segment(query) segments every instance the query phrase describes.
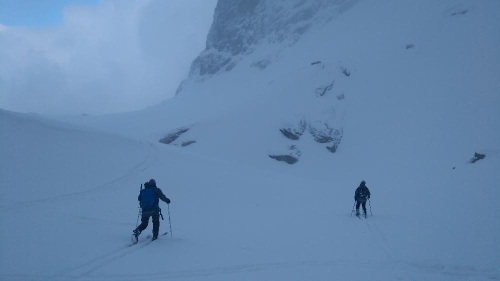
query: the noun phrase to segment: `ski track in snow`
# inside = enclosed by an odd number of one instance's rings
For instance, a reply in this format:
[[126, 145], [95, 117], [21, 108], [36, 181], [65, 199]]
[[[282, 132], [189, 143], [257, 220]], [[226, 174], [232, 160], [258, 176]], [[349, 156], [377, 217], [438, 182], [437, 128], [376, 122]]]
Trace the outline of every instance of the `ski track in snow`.
[[150, 167], [159, 159], [157, 155], [157, 148], [153, 145], [155, 151], [149, 153], [142, 162], [132, 167], [125, 173], [119, 177], [94, 187], [86, 190], [67, 194], [59, 195], [58, 196], [41, 199], [22, 202], [17, 202], [11, 205], [4, 206], [0, 206], [0, 211], [4, 211], [20, 209], [30, 207], [34, 207], [38, 205], [48, 203], [52, 204], [57, 201], [66, 200], [74, 198], [79, 198], [82, 196], [90, 194], [97, 191], [101, 191], [110, 188], [114, 185], [120, 182], [126, 182], [127, 180], [136, 176], [141, 172], [146, 170]]
[[[373, 242], [380, 247], [387, 256], [390, 262], [373, 262], [344, 259], [325, 261], [276, 262], [256, 264], [245, 264], [233, 266], [208, 268], [208, 269], [179, 270], [173, 271], [159, 271], [149, 274], [132, 274], [122, 275], [118, 274], [102, 275], [91, 275], [98, 270], [129, 255], [137, 252], [153, 242], [148, 237], [141, 240], [137, 244], [125, 246], [98, 257], [88, 262], [45, 279], [58, 281], [75, 280], [90, 281], [139, 280], [157, 280], [198, 278], [256, 272], [288, 270], [300, 268], [305, 269], [311, 268], [332, 267], [344, 269], [351, 267], [353, 271], [361, 267], [369, 270], [383, 268], [390, 269], [394, 273], [391, 279], [400, 281], [407, 280], [411, 281], [424, 280], [441, 280], [443, 276], [456, 278], [460, 280], [472, 278], [472, 280], [484, 279], [499, 280], [494, 270], [480, 270], [473, 266], [453, 265], [445, 265], [438, 263], [420, 263], [404, 261], [397, 252], [391, 246], [385, 234], [381, 231], [376, 222], [370, 221], [370, 217], [360, 219], [366, 224]], [[422, 273], [432, 274], [431, 279], [423, 278]], [[16, 276], [21, 280], [25, 277]], [[405, 275], [401, 277], [401, 272]], [[419, 274], [416, 278], [414, 274]]]
[[100, 256], [88, 262], [73, 268], [65, 271], [49, 278], [46, 280], [79, 280], [87, 276], [98, 269], [102, 268], [115, 261], [137, 251], [150, 244], [153, 241], [143, 239], [143, 240], [134, 245], [127, 245], [111, 252]]
[[445, 265], [438, 263], [421, 264], [416, 262], [409, 262], [404, 260], [396, 250], [394, 250], [385, 234], [380, 229], [376, 222], [371, 222], [369, 218], [365, 220], [371, 234], [370, 237], [383, 251], [387, 256], [393, 265], [402, 267], [403, 271], [407, 278], [397, 278], [397, 280], [413, 280], [411, 281], [423, 280], [421, 276], [415, 277], [412, 272], [416, 271], [466, 278], [475, 278], [480, 277], [495, 280], [499, 280], [498, 276], [495, 276], [495, 270], [480, 270], [473, 266], [455, 265]]
[[[243, 273], [253, 273], [258, 272], [288, 270], [302, 268], [300, 269], [313, 270], [314, 268], [331, 267], [355, 271], [360, 268], [371, 270], [386, 268], [396, 271], [393, 263], [362, 262], [347, 259], [328, 261], [275, 262], [276, 263], [246, 264], [232, 266], [203, 269], [168, 271], [160, 271], [150, 274], [133, 275], [135, 274], [119, 275], [121, 274], [91, 276], [91, 273], [135, 251], [131, 251], [122, 254], [108, 260], [104, 258], [89, 265], [72, 271], [84, 271], [80, 276], [73, 276], [69, 275], [55, 279], [50, 279], [60, 281], [71, 280], [94, 281], [135, 280], [156, 280], [189, 279], [228, 275]], [[498, 280], [492, 272], [478, 270], [474, 268], [459, 266], [443, 266], [438, 264], [426, 266], [419, 266], [415, 264], [400, 262], [396, 262], [405, 267], [401, 270], [406, 274], [406, 278], [397, 273], [387, 280], [444, 280], [449, 280], [450, 276], [454, 280], [481, 280], [485, 279]], [[410, 271], [416, 273], [424, 273], [431, 274], [430, 278], [423, 278], [422, 274], [415, 278], [410, 275]], [[148, 243], [139, 248], [145, 247]]]
[[406, 269], [402, 271], [404, 271], [409, 280], [415, 281], [418, 280], [413, 277], [406, 268], [407, 266], [403, 263], [401, 258], [399, 254], [391, 247], [389, 242], [386, 237], [379, 228], [375, 222], [372, 227], [372, 223], [368, 221], [370, 219], [365, 219], [366, 224], [371, 234], [370, 236], [373, 241], [382, 248], [383, 251], [387, 256], [392, 263], [396, 265], [400, 265], [405, 267]]

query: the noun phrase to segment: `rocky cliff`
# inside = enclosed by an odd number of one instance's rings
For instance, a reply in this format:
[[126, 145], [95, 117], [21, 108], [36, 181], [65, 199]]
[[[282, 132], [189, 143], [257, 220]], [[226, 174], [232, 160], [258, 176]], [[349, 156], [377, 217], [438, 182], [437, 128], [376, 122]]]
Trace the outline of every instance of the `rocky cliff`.
[[358, 0], [219, 0], [214, 15], [214, 21], [208, 35], [206, 48], [192, 64], [190, 75], [191, 79], [199, 80], [218, 73], [231, 70], [240, 61], [242, 57], [253, 52], [263, 43], [276, 44], [284, 43], [289, 46], [297, 42], [312, 26], [324, 24], [334, 18], [340, 13], [352, 6]]

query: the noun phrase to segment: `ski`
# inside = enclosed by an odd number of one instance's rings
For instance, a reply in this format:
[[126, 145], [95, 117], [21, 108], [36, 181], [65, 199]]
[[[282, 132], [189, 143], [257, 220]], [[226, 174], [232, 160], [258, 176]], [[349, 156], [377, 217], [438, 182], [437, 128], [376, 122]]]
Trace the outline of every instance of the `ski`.
[[[159, 238], [163, 236], [167, 236], [165, 235], [169, 234], [169, 232], [165, 232], [163, 233], [158, 235], [158, 239]], [[150, 238], [151, 238], [151, 237], [150, 236]]]
[[366, 220], [368, 217], [368, 215], [366, 214], [358, 214], [360, 215], [355, 215], [357, 218], [361, 220], [362, 219], [361, 216], [363, 216]]
[[[150, 234], [147, 235], [145, 240], [141, 241], [137, 240], [134, 234], [132, 234], [131, 240], [132, 238], [132, 243], [128, 246], [130, 247], [142, 242], [148, 242], [146, 241], [152, 242], [152, 235]], [[163, 233], [158, 235], [158, 239], [159, 238], [168, 234], [169, 234], [169, 232], [165, 232]]]

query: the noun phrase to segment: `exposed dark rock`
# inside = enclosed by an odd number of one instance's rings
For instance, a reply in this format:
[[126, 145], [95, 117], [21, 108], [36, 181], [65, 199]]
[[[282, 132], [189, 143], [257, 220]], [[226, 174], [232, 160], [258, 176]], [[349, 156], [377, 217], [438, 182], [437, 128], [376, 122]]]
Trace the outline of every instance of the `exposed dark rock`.
[[475, 153], [474, 157], [470, 160], [470, 163], [474, 163], [485, 158], [486, 156], [487, 155], [483, 154], [475, 152]]
[[315, 141], [319, 143], [329, 143], [334, 141], [334, 137], [335, 133], [339, 130], [332, 129], [334, 128], [329, 128], [328, 125], [324, 124], [325, 128], [321, 130], [317, 130], [317, 129], [311, 126], [309, 127], [309, 131], [314, 138]]
[[280, 129], [281, 133], [286, 137], [292, 140], [299, 140], [300, 135], [298, 135], [292, 132], [292, 130], [288, 128], [289, 129]]
[[337, 96], [337, 98], [339, 101], [345, 99], [345, 96], [343, 92], [342, 94]]
[[326, 147], [330, 152], [335, 153], [337, 150], [338, 146], [339, 145], [335, 144], [331, 146], [328, 146]]
[[319, 64], [322, 62], [320, 61], [314, 61], [316, 62], [312, 62], [311, 65], [314, 65]]
[[236, 62], [233, 61], [229, 64], [228, 64], [225, 70], [225, 71], [229, 71], [228, 72], [232, 70], [236, 65]]
[[284, 128], [280, 129], [280, 131], [283, 135], [289, 139], [294, 140], [299, 140], [299, 139], [303, 134], [305, 131], [307, 127], [307, 122], [303, 119], [301, 119], [298, 125], [299, 126], [294, 127]]
[[192, 65], [197, 67], [196, 71], [198, 71], [200, 75], [211, 75], [215, 74], [225, 67], [231, 62], [231, 58], [228, 58], [220, 54], [216, 53], [212, 53], [200, 56], [193, 61]]
[[339, 5], [338, 1], [324, 0], [307, 1], [303, 0], [276, 1], [250, 0], [218, 0], [214, 13], [214, 19], [207, 37], [206, 48], [192, 64], [189, 77], [204, 76], [210, 76], [233, 69], [234, 65], [240, 62], [243, 56], [253, 53], [262, 42], [272, 44], [285, 42], [289, 45], [293, 45], [309, 30], [315, 25], [323, 24], [335, 18], [338, 11], [343, 11], [350, 6], [345, 3]]
[[197, 142], [193, 140], [192, 141], [188, 141], [182, 142], [181, 146], [183, 147], [188, 146]]
[[289, 153], [291, 154], [272, 155], [269, 155], [269, 157], [278, 161], [282, 161], [287, 163], [290, 164], [294, 164], [297, 162], [298, 162], [300, 155], [301, 157], [301, 152], [297, 147], [296, 145], [292, 145], [288, 147], [291, 152]]
[[316, 95], [319, 96], [324, 96], [328, 91], [332, 90], [332, 89], [334, 85], [335, 81], [334, 81], [329, 84], [324, 86], [318, 87], [315, 91]]
[[327, 124], [323, 124], [324, 128], [320, 130], [312, 126], [309, 126], [309, 131], [314, 138], [315, 141], [319, 143], [327, 143], [331, 145], [326, 147], [330, 152], [335, 153], [337, 150], [343, 136], [343, 131], [342, 129], [338, 130], [333, 128], [330, 128]]
[[282, 161], [285, 162], [289, 164], [296, 164], [294, 163], [298, 162], [298, 158], [295, 157], [291, 155], [269, 155], [269, 157], [278, 161]]
[[407, 46], [406, 44], [406, 49], [410, 49], [415, 47], [415, 45], [413, 44], [408, 44]]
[[320, 135], [315, 136], [315, 141], [319, 143], [329, 143], [333, 141], [334, 140], [331, 136], [325, 135], [324, 136], [321, 132]]
[[262, 70], [266, 68], [267, 66], [271, 64], [271, 62], [272, 62], [270, 58], [266, 58], [259, 61], [255, 62], [250, 66], [258, 68]]
[[176, 140], [179, 137], [186, 132], [189, 131], [189, 128], [181, 128], [174, 132], [169, 134], [160, 140], [159, 142], [166, 144], [170, 144]]
[[348, 77], [351, 75], [350, 71], [346, 68], [345, 67], [341, 67], [341, 70], [344, 75]]
[[459, 12], [455, 12], [450, 15], [452, 16], [459, 15], [463, 15], [467, 13], [469, 11], [467, 10], [463, 10]]

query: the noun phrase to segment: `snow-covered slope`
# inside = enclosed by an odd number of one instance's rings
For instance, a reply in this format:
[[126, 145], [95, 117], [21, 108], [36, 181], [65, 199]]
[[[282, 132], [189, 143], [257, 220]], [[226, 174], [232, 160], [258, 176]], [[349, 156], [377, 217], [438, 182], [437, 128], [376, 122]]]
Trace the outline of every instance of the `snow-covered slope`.
[[[96, 246], [89, 237], [93, 236], [97, 237], [101, 227], [108, 225], [107, 217], [121, 212], [120, 200], [115, 201], [112, 195], [118, 193], [127, 193], [133, 197], [137, 193], [129, 189], [127, 183], [154, 163], [155, 155], [153, 147], [149, 144], [128, 139], [118, 136], [99, 133], [72, 125], [67, 125], [45, 119], [40, 116], [21, 114], [0, 110], [0, 206], [2, 227], [0, 231], [1, 245], [0, 257], [1, 265], [0, 280], [44, 280], [49, 273], [53, 274], [74, 263], [82, 254], [81, 250]], [[119, 226], [120, 222], [115, 222], [110, 225]]]
[[[0, 276], [7, 280], [160, 280], [172, 279], [217, 280], [499, 280], [500, 225], [497, 221], [500, 172], [500, 37], [498, 33], [500, 5], [499, 1], [407, 1], [259, 1], [219, 1], [205, 51], [193, 64], [190, 76], [180, 87], [176, 98], [142, 111], [107, 116], [59, 118], [79, 125], [63, 125], [35, 117], [2, 112], [1, 154], [11, 158], [2, 158], [2, 192], [7, 194], [20, 179], [28, 178], [27, 193], [53, 189], [51, 181], [42, 181], [38, 188], [31, 173], [52, 179], [62, 174], [71, 187], [67, 193], [54, 186], [57, 200], [23, 201], [1, 201], [2, 240]], [[126, 247], [136, 216], [136, 196], [140, 183], [154, 177], [171, 201], [172, 235], [148, 245], [143, 243], [130, 248]], [[373, 216], [364, 221], [350, 216], [354, 190], [363, 178], [371, 190]], [[31, 155], [38, 157], [37, 167], [8, 169], [10, 159], [26, 159]], [[29, 139], [15, 128], [44, 137], [45, 142], [30, 141], [13, 153], [8, 149]], [[62, 144], [73, 162], [51, 161], [50, 155], [56, 154]], [[487, 157], [473, 164], [468, 162], [478, 151]], [[58, 136], [39, 122], [58, 128]], [[69, 143], [76, 143], [82, 149], [69, 151]], [[11, 236], [12, 226], [25, 236]], [[168, 218], [160, 228], [168, 231]], [[80, 125], [90, 126], [93, 130], [81, 130]], [[293, 163], [279, 162], [269, 156]], [[38, 236], [44, 243], [34, 243]]]
[[[320, 174], [353, 164], [350, 170], [356, 171], [358, 177], [380, 174], [370, 159], [396, 165], [408, 158], [420, 166], [432, 159], [442, 165], [453, 166], [470, 158], [474, 151], [497, 150], [500, 139], [498, 124], [500, 60], [496, 13], [499, 7], [496, 1], [475, 2], [471, 1], [424, 1], [416, 3], [411, 1], [370, 3], [351, 1], [338, 1], [344, 5], [326, 5], [324, 1], [276, 1], [256, 1], [255, 9], [270, 6], [290, 9], [289, 14], [304, 14], [290, 7], [314, 6], [312, 2], [335, 15], [324, 20], [297, 20], [297, 24], [303, 22], [317, 22], [292, 43], [276, 40], [275, 33], [262, 32], [256, 37], [255, 26], [258, 22], [267, 27], [269, 22], [284, 23], [271, 17], [272, 13], [245, 13], [234, 40], [221, 44], [226, 50], [238, 45], [243, 33], [258, 38], [244, 48], [250, 52], [236, 54], [238, 62], [230, 71], [219, 71], [211, 75], [198, 73], [199, 60], [209, 60], [207, 53], [219, 53], [215, 40], [223, 25], [215, 21], [208, 37], [207, 48], [193, 64], [191, 75], [183, 84], [177, 97], [160, 105], [143, 111], [104, 117], [80, 117], [78, 121], [101, 129], [157, 141], [170, 134], [189, 128], [172, 145], [191, 144], [184, 149], [209, 156], [261, 167], [276, 166], [270, 155], [290, 155], [298, 159], [297, 167], [283, 169], [310, 175], [311, 168]], [[218, 7], [228, 9], [239, 5], [237, 1], [221, 1]], [[284, 134], [295, 131], [303, 136], [298, 140], [289, 139]], [[215, 19], [228, 20], [217, 11]], [[321, 12], [318, 19], [325, 19]]]

